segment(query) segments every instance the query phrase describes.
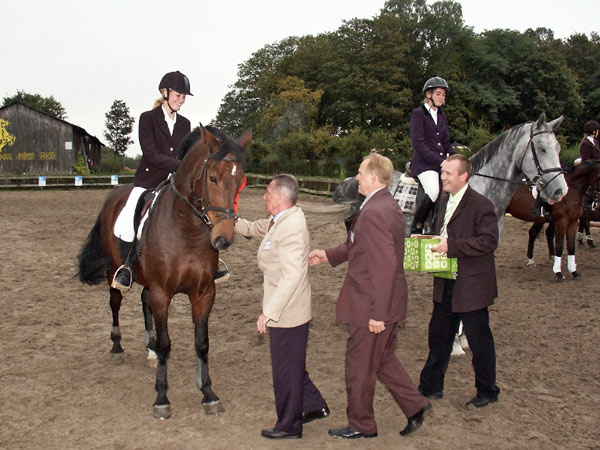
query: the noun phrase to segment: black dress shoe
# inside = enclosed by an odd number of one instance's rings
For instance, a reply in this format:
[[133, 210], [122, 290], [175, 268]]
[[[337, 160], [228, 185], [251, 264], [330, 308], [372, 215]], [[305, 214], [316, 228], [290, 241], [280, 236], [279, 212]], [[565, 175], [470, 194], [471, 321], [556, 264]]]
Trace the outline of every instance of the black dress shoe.
[[430, 412], [432, 408], [431, 404], [427, 404], [423, 409], [413, 416], [409, 418], [406, 426], [401, 432], [400, 430], [400, 435], [405, 436], [409, 435], [416, 430], [423, 424], [425, 416]]
[[293, 434], [274, 428], [269, 429], [262, 429], [261, 435], [266, 438], [273, 439], [298, 439], [302, 438], [302, 433]]
[[330, 429], [328, 433], [331, 436], [337, 437], [341, 437], [347, 439], [354, 439], [363, 437], [364, 438], [372, 438], [377, 437], [377, 433], [364, 433], [354, 430], [353, 430], [348, 427], [337, 429]]
[[424, 390], [419, 387], [418, 390], [421, 395], [429, 399], [441, 399], [443, 396], [443, 391], [435, 392], [431, 393]]
[[496, 395], [490, 396], [479, 393], [474, 397], [470, 400], [470, 401], [466, 403], [466, 406], [472, 405], [478, 408], [484, 407], [490, 404], [498, 401], [498, 395]]
[[330, 411], [328, 407], [327, 406], [323, 408], [318, 410], [317, 410], [306, 412], [303, 413], [303, 423], [305, 424], [310, 422], [314, 420], [321, 419], [328, 417], [330, 415]]

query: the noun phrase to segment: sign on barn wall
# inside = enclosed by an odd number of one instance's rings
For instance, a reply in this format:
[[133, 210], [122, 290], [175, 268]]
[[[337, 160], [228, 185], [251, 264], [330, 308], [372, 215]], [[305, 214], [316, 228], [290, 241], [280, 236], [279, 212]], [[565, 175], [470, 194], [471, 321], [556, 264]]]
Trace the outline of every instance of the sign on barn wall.
[[6, 120], [0, 118], [0, 154], [4, 147], [8, 145], [11, 146], [15, 144], [16, 137], [10, 134], [8, 130], [10, 123]]

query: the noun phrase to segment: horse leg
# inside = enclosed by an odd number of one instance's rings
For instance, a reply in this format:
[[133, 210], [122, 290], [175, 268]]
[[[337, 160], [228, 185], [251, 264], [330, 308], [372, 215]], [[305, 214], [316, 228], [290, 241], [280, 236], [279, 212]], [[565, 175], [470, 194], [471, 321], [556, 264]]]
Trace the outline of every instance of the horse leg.
[[528, 259], [527, 266], [535, 265], [534, 257], [533, 253], [534, 253], [535, 238], [536, 239], [540, 231], [543, 226], [543, 223], [536, 223], [534, 222], [528, 232], [529, 236], [527, 254]]
[[597, 247], [595, 246], [593, 238], [591, 233], [590, 226], [590, 222], [587, 218], [583, 221], [584, 225], [584, 228], [586, 236], [586, 241], [591, 251], [592, 250], [596, 250]]
[[161, 419], [168, 419], [171, 415], [171, 410], [170, 403], [167, 397], [168, 386], [167, 363], [170, 353], [171, 347], [171, 343], [168, 332], [168, 309], [170, 298], [162, 291], [159, 292], [155, 289], [150, 291], [150, 299], [149, 303], [154, 319], [156, 332], [155, 343], [155, 349], [158, 359], [158, 363], [156, 371], [155, 389], [157, 393], [157, 397], [154, 403], [153, 417]]
[[579, 221], [578, 230], [576, 238], [579, 244], [579, 246], [584, 246], [584, 237], [583, 239], [584, 233], [584, 229], [586, 229], [586, 220], [582, 218]]
[[549, 258], [552, 259], [555, 254], [556, 254], [554, 241], [556, 233], [556, 227], [555, 223], [551, 222], [547, 225], [546, 232], [546, 237], [549, 254]]
[[156, 368], [157, 364], [157, 356], [155, 350], [156, 341], [153, 323], [152, 312], [149, 303], [149, 288], [143, 288], [141, 296], [143, 313], [145, 326], [144, 341], [145, 346], [148, 352], [147, 358], [148, 364], [151, 367]]
[[209, 366], [208, 359], [209, 347], [208, 318], [214, 302], [214, 284], [211, 289], [203, 296], [191, 299], [193, 320], [195, 325], [195, 348], [197, 356], [197, 373], [196, 384], [203, 394], [202, 404], [207, 415], [213, 415], [225, 412], [218, 396], [212, 391], [212, 382], [209, 373]]
[[571, 274], [575, 280], [581, 279], [581, 274], [577, 273], [577, 269], [575, 255], [575, 250], [576, 246], [575, 241], [576, 229], [577, 221], [574, 221], [568, 225], [567, 230], [567, 239], [568, 261], [568, 269]]
[[119, 324], [119, 313], [122, 300], [122, 294], [118, 289], [110, 288], [110, 306], [112, 314], [112, 320], [111, 339], [113, 343], [113, 346], [110, 352], [114, 354], [119, 354], [123, 353], [123, 349], [121, 345], [121, 334]]
[[565, 280], [564, 276], [561, 269], [561, 263], [564, 241], [564, 230], [559, 226], [557, 230], [555, 241], [555, 251], [553, 271], [555, 273], [556, 281], [560, 282]]

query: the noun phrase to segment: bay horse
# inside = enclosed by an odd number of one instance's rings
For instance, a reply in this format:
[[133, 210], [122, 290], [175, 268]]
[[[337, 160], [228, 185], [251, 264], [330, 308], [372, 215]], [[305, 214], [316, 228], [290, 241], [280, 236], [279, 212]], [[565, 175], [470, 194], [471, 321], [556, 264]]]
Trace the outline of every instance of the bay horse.
[[581, 275], [576, 269], [575, 255], [576, 243], [576, 236], [579, 220], [583, 214], [587, 195], [595, 196], [599, 190], [600, 172], [600, 161], [590, 160], [566, 170], [565, 177], [569, 188], [568, 192], [561, 201], [555, 203], [552, 207], [549, 220], [544, 216], [534, 216], [532, 211], [535, 204], [535, 200], [528, 186], [519, 186], [515, 192], [506, 210], [515, 218], [528, 222], [534, 222], [529, 231], [529, 237], [527, 253], [529, 266], [535, 264], [533, 254], [535, 240], [545, 223], [549, 222], [546, 232], [546, 236], [550, 257], [554, 259], [553, 271], [558, 282], [565, 279], [561, 269], [561, 259], [563, 252], [564, 241], [566, 237], [569, 258], [568, 269], [574, 279], [580, 279]]
[[[197, 358], [197, 386], [203, 393], [202, 404], [207, 414], [216, 414], [224, 411], [218, 396], [213, 391], [209, 374], [208, 355], [209, 348], [208, 321], [215, 297], [215, 277], [218, 265], [219, 251], [227, 248], [233, 243], [235, 214], [234, 203], [245, 176], [244, 149], [252, 139], [252, 131], [247, 129], [237, 141], [217, 129], [200, 125], [185, 138], [178, 150], [179, 168], [163, 185], [156, 189], [154, 203], [143, 225], [141, 237], [138, 241], [137, 283], [142, 285], [142, 306], [145, 323], [145, 339], [148, 349], [156, 352], [157, 358], [155, 389], [157, 393], [153, 411], [154, 418], [166, 419], [172, 415], [167, 393], [168, 387], [167, 366], [171, 345], [168, 330], [168, 314], [170, 302], [176, 293], [185, 293], [189, 298], [194, 326], [194, 341]], [[125, 185], [116, 189], [108, 196], [90, 233], [79, 255], [79, 280], [88, 284], [98, 284], [106, 279], [110, 292], [110, 305], [113, 319], [111, 338], [113, 342], [112, 353], [122, 353], [119, 314], [122, 297], [121, 291], [110, 287], [114, 272], [122, 263], [117, 239], [113, 233], [114, 222], [127, 200], [132, 185]]]
[[[554, 131], [563, 122], [563, 116], [547, 123], [543, 112], [536, 122], [529, 122], [515, 126], [505, 131], [471, 157], [473, 172], [469, 179], [469, 185], [475, 190], [489, 198], [493, 203], [499, 222], [500, 234], [502, 230], [505, 211], [515, 190], [524, 176], [535, 184], [542, 198], [551, 204], [559, 201], [566, 194], [568, 189], [559, 160], [560, 145], [555, 136]], [[334, 202], [346, 204], [349, 211], [346, 220], [347, 224], [352, 222], [353, 218], [364, 197], [359, 196], [355, 177], [350, 177], [343, 181], [336, 189], [333, 195]], [[415, 207], [414, 201], [400, 204], [406, 217], [406, 236], [409, 236]], [[402, 173], [396, 171], [388, 189], [397, 197], [398, 192], [406, 190], [402, 184]]]

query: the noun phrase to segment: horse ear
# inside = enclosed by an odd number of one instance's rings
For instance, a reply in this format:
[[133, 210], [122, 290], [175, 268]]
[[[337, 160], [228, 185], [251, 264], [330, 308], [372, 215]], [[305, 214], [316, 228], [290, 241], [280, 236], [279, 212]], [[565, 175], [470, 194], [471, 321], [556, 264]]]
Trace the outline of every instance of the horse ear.
[[555, 131], [557, 127], [558, 128], [563, 121], [564, 119], [564, 115], [561, 115], [560, 117], [548, 123], [548, 124], [554, 132]]
[[238, 142], [242, 148], [245, 148], [251, 141], [253, 137], [253, 130], [254, 129], [250, 128], [246, 130], [245, 130], [242, 135], [238, 138]]
[[539, 117], [535, 125], [536, 130], [537, 129], [541, 128], [542, 125], [545, 124], [546, 120], [546, 117], [544, 112], [542, 112]]

